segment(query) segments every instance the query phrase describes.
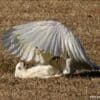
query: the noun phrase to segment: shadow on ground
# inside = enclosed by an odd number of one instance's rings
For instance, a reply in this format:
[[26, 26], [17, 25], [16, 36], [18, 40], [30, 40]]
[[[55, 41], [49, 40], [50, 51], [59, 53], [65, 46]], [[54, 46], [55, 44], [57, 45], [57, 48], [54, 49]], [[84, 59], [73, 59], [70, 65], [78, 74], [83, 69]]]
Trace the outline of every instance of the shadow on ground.
[[67, 75], [64, 77], [71, 78], [79, 77], [84, 78], [100, 78], [100, 71], [84, 71], [82, 72], [70, 75]]

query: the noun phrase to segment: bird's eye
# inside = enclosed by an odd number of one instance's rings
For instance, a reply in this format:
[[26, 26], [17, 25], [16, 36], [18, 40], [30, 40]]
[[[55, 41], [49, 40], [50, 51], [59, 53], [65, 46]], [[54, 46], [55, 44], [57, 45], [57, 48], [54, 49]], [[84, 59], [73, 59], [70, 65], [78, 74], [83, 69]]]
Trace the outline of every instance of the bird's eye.
[[21, 67], [18, 67], [19, 70], [21, 70]]

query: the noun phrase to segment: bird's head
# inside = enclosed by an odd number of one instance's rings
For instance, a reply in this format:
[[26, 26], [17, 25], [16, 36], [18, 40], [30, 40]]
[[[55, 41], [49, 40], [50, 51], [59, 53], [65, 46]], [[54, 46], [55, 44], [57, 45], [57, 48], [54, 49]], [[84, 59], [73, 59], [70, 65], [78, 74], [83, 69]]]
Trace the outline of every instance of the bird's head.
[[24, 68], [24, 63], [23, 62], [19, 62], [16, 66], [16, 71], [20, 71], [26, 68]]
[[23, 76], [23, 72], [25, 72], [26, 71], [24, 67], [24, 63], [23, 62], [19, 62], [16, 66], [15, 71], [15, 77], [22, 77]]

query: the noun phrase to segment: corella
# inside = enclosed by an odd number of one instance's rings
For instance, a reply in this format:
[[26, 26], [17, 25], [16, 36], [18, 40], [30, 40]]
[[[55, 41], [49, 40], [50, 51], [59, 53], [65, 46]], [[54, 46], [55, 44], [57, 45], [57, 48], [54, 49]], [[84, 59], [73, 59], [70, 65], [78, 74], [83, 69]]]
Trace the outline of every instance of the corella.
[[[81, 66], [85, 68], [86, 67], [92, 69], [100, 69], [100, 67], [97, 66], [90, 61], [85, 52], [84, 49], [79, 40], [65, 25], [59, 22], [51, 20], [47, 21], [37, 21], [31, 22], [27, 24], [24, 24], [12, 27], [11, 29], [4, 33], [3, 41], [4, 45], [11, 54], [15, 54], [15, 56], [21, 58], [19, 59], [23, 61], [29, 62], [33, 60], [37, 62], [37, 64], [44, 65], [49, 65], [50, 60], [53, 58], [59, 59], [59, 57], [65, 60], [65, 66], [64, 64], [63, 69], [62, 73], [67, 74], [71, 74], [73, 71], [72, 70], [76, 68], [81, 69]], [[37, 53], [37, 50], [40, 50], [40, 53]], [[39, 67], [40, 69], [42, 68], [40, 67]], [[46, 56], [44, 55], [47, 54]]]

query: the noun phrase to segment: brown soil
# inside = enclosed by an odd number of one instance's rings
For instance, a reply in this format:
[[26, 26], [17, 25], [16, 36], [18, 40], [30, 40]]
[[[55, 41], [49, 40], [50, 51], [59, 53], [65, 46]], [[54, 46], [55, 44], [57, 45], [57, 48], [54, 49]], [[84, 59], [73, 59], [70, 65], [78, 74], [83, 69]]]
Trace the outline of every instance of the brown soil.
[[0, 100], [89, 100], [89, 99], [93, 100], [100, 99], [100, 73], [98, 72], [84, 72], [76, 75], [59, 77], [60, 78], [40, 79], [37, 78], [33, 79], [20, 79], [14, 78], [14, 69], [16, 64], [18, 60], [13, 56], [9, 55], [9, 53], [5, 50], [1, 44], [2, 42], [2, 38], [3, 32], [7, 30], [9, 28], [11, 28], [11, 26], [38, 20], [47, 20], [52, 19], [60, 21], [66, 25], [69, 28], [78, 36], [82, 43], [88, 55], [91, 59], [94, 62], [99, 65], [100, 65], [100, 0], [0, 0]]

